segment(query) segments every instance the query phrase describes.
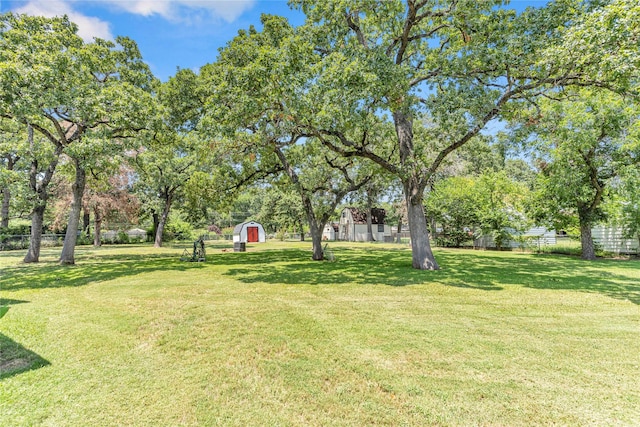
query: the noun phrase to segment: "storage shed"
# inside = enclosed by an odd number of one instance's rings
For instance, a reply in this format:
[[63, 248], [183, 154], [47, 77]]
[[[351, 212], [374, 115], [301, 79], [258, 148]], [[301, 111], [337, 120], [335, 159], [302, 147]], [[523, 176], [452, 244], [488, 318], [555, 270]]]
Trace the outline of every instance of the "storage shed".
[[333, 241], [337, 240], [339, 231], [339, 224], [335, 223], [330, 223], [325, 225], [325, 227], [323, 231], [322, 239], [325, 240], [329, 241]]
[[604, 251], [619, 254], [640, 254], [640, 238], [637, 237], [632, 239], [626, 238], [624, 234], [624, 230], [620, 227], [609, 225], [598, 225], [592, 228], [592, 236], [594, 243], [598, 244]]
[[239, 224], [234, 228], [233, 235], [233, 243], [262, 243], [266, 241], [266, 235], [264, 229], [262, 225], [254, 221], [250, 221]]

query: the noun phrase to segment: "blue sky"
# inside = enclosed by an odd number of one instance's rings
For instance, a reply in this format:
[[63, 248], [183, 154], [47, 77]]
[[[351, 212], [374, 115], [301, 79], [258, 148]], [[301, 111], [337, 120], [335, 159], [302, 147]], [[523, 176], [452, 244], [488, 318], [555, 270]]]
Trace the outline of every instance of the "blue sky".
[[202, 66], [215, 60], [218, 50], [237, 34], [238, 30], [247, 28], [252, 24], [260, 28], [260, 14], [267, 13], [287, 16], [292, 24], [302, 24], [305, 18], [302, 14], [289, 9], [285, 0], [80, 0], [0, 0], [0, 14], [9, 11], [34, 15], [53, 16], [67, 14], [79, 27], [79, 34], [88, 42], [95, 36], [111, 39], [118, 35], [130, 37], [137, 42], [144, 59], [158, 78], [165, 80], [176, 72], [177, 67], [197, 70]]
[[[293, 25], [303, 24], [304, 16], [300, 13], [289, 9], [286, 0], [15, 0], [0, 0], [0, 13], [11, 11], [35, 15], [54, 16], [66, 14], [79, 26], [79, 34], [89, 42], [94, 36], [111, 39], [118, 35], [130, 37], [137, 42], [144, 59], [158, 78], [165, 80], [176, 72], [177, 67], [197, 70], [202, 66], [215, 60], [218, 50], [237, 34], [239, 29], [246, 29], [252, 24], [260, 28], [260, 14], [267, 13], [286, 16]], [[512, 7], [521, 8], [527, 5], [543, 5], [547, 0], [511, 1]]]

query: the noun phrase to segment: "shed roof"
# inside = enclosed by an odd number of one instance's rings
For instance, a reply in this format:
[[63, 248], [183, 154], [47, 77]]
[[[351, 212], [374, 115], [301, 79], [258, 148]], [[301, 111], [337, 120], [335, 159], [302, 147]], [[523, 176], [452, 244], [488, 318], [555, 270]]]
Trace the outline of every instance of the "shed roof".
[[[355, 223], [362, 224], [367, 224], [367, 218], [368, 210], [364, 209], [360, 209], [353, 207], [346, 207], [350, 212]], [[371, 208], [371, 224], [383, 224], [386, 217], [386, 211], [381, 208]]]
[[245, 225], [253, 225], [261, 227], [263, 226], [257, 222], [253, 221], [248, 221], [237, 225], [234, 227], [233, 234], [239, 234]]

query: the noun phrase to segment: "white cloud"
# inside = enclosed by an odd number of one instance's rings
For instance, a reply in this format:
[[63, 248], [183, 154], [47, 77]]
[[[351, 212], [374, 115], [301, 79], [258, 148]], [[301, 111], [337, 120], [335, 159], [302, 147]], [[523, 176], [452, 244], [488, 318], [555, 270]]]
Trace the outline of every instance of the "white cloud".
[[157, 14], [167, 17], [170, 16], [171, 5], [172, 1], [160, 0], [101, 0], [100, 3], [106, 3], [113, 6], [118, 9], [121, 9], [129, 13], [145, 16], [149, 16]]
[[190, 13], [203, 11], [208, 12], [213, 16], [220, 18], [228, 22], [232, 22], [245, 12], [254, 6], [256, 0], [98, 0], [103, 3], [107, 3], [117, 8], [122, 9], [130, 13], [146, 16], [157, 14], [168, 20], [177, 21], [185, 20]]
[[[232, 22], [255, 5], [255, 0], [93, 0], [97, 3], [101, 3], [129, 13], [144, 16], [158, 15], [169, 21], [182, 22], [202, 21], [203, 15]], [[98, 18], [85, 15], [75, 10], [72, 6], [85, 0], [30, 0], [27, 4], [13, 11], [15, 12], [48, 17], [67, 15], [71, 21], [78, 25], [78, 34], [86, 41], [92, 41], [94, 36], [112, 41], [114, 37], [109, 23]]]
[[87, 16], [73, 10], [67, 2], [60, 0], [32, 0], [24, 6], [17, 9], [13, 12], [29, 15], [51, 17], [67, 15], [71, 21], [78, 25], [78, 35], [88, 42], [92, 41], [94, 37], [110, 40], [114, 38], [110, 28], [110, 24], [95, 17]]

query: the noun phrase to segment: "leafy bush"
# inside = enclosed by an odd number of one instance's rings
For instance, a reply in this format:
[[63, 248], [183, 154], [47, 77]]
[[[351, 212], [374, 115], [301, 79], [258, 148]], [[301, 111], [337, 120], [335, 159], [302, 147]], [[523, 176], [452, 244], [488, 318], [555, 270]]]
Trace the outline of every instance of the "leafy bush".
[[461, 230], [450, 230], [445, 233], [438, 235], [435, 239], [437, 246], [446, 247], [460, 247], [464, 245], [464, 243], [469, 242], [472, 238], [467, 231]]
[[175, 218], [171, 220], [165, 227], [163, 236], [163, 240], [169, 241], [174, 240], [193, 240], [193, 226], [189, 223], [180, 219]]
[[29, 235], [31, 231], [31, 228], [29, 224], [23, 224], [19, 225], [14, 225], [7, 227], [0, 227], [0, 236], [4, 235], [5, 236], [25, 235]]
[[124, 231], [120, 230], [122, 231], [119, 231], [116, 237], [116, 239], [114, 243], [122, 244], [126, 244], [130, 243], [130, 239], [128, 234]]
[[86, 235], [85, 233], [81, 233], [78, 237], [76, 243], [77, 247], [79, 245], [89, 245], [93, 244], [93, 241], [91, 237]]

